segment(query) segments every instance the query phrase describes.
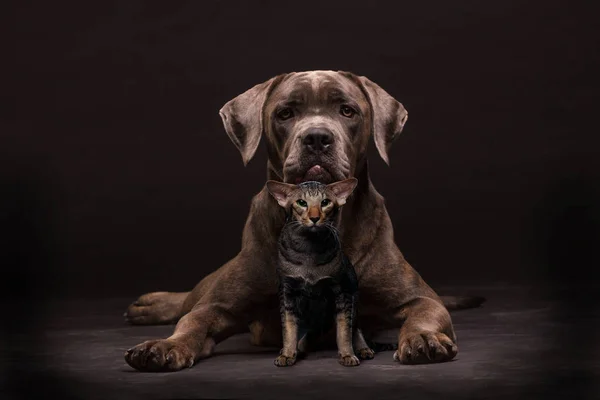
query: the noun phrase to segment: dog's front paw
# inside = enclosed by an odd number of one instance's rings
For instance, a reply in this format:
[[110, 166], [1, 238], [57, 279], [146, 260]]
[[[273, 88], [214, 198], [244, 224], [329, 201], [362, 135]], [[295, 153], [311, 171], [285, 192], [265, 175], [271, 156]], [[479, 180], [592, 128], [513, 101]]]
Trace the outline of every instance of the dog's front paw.
[[274, 360], [274, 365], [281, 367], [291, 366], [295, 364], [296, 362], [297, 354], [295, 353], [291, 355], [287, 355], [281, 354]]
[[165, 339], [163, 340], [150, 340], [136, 346], [128, 350], [125, 354], [125, 361], [132, 367], [140, 371], [157, 372], [170, 372], [192, 367], [194, 363], [194, 355], [185, 347], [178, 344], [174, 340]]
[[356, 366], [360, 365], [360, 362], [358, 358], [354, 355], [350, 355], [344, 356], [340, 355], [338, 360], [341, 365], [348, 367]]
[[368, 348], [363, 348], [356, 351], [356, 353], [359, 359], [364, 360], [368, 360], [373, 359], [375, 354], [373, 350], [367, 347]]
[[458, 351], [456, 344], [445, 334], [438, 332], [424, 332], [407, 335], [399, 342], [398, 349], [394, 354], [394, 360], [404, 364], [418, 364], [449, 361], [455, 357]]

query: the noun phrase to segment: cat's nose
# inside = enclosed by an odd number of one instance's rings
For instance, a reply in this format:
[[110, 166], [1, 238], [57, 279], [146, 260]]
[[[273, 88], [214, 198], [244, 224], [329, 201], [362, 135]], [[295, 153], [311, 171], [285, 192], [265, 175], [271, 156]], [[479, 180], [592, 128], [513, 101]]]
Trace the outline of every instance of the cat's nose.
[[318, 222], [320, 218], [318, 217], [310, 217], [312, 218], [308, 218], [315, 224]]

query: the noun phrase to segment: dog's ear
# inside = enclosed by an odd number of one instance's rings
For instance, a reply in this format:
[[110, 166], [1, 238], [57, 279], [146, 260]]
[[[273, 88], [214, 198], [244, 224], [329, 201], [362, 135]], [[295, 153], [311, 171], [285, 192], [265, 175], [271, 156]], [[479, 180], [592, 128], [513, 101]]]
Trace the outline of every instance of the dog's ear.
[[408, 117], [408, 113], [404, 106], [379, 86], [364, 76], [356, 76], [366, 94], [371, 105], [372, 112], [373, 134], [376, 147], [383, 160], [389, 165], [389, 151], [394, 140], [396, 140], [403, 129]]
[[255, 86], [226, 103], [219, 112], [223, 122], [226, 132], [241, 154], [244, 166], [250, 161], [256, 152], [264, 129], [263, 124], [263, 111], [265, 102], [275, 85], [280, 82], [284, 75], [279, 75]]
[[345, 204], [347, 199], [355, 189], [359, 181], [355, 178], [350, 178], [345, 180], [340, 181], [327, 185], [327, 188], [333, 192], [336, 197], [336, 201], [339, 207]]
[[266, 185], [267, 189], [272, 196], [276, 199], [280, 206], [287, 207], [288, 203], [288, 197], [296, 187], [295, 185], [285, 183], [271, 180], [267, 180]]

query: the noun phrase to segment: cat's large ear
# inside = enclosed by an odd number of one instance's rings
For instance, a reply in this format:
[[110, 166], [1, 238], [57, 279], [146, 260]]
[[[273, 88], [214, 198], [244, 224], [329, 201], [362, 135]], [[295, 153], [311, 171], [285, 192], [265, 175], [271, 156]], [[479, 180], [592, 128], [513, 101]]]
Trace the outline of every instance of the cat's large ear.
[[372, 111], [372, 127], [375, 144], [380, 155], [387, 165], [389, 165], [389, 151], [393, 142], [397, 139], [407, 121], [408, 113], [404, 106], [379, 86], [364, 76], [357, 76], [351, 73], [340, 71], [343, 74], [358, 83], [367, 95]]
[[259, 144], [261, 136], [264, 130], [263, 123], [263, 109], [268, 96], [272, 90], [283, 78], [285, 74], [275, 77], [255, 86], [226, 103], [219, 111], [226, 132], [241, 154], [245, 166], [255, 154]]
[[344, 180], [327, 185], [327, 188], [332, 191], [336, 198], [337, 205], [341, 206], [345, 204], [347, 199], [355, 189], [359, 181], [355, 178], [350, 178], [345, 180]]
[[278, 181], [268, 180], [266, 184], [267, 189], [272, 196], [276, 199], [280, 206], [287, 207], [288, 201], [289, 196], [296, 187], [295, 185], [283, 183]]

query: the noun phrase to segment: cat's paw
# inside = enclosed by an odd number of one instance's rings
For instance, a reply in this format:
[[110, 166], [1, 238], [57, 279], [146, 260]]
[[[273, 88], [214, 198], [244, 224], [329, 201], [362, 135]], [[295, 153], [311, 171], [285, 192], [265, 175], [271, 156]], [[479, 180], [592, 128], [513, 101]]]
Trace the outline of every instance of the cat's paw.
[[282, 354], [277, 357], [274, 361], [274, 365], [281, 367], [291, 366], [295, 364], [296, 363], [297, 355], [296, 353], [292, 354], [294, 355], [288, 356]]
[[350, 355], [344, 356], [340, 356], [338, 360], [341, 365], [348, 367], [356, 366], [360, 365], [360, 361], [359, 360], [355, 355]]
[[375, 354], [373, 350], [367, 347], [368, 348], [363, 348], [356, 351], [356, 355], [357, 355], [359, 359], [364, 360], [368, 360], [373, 359]]

